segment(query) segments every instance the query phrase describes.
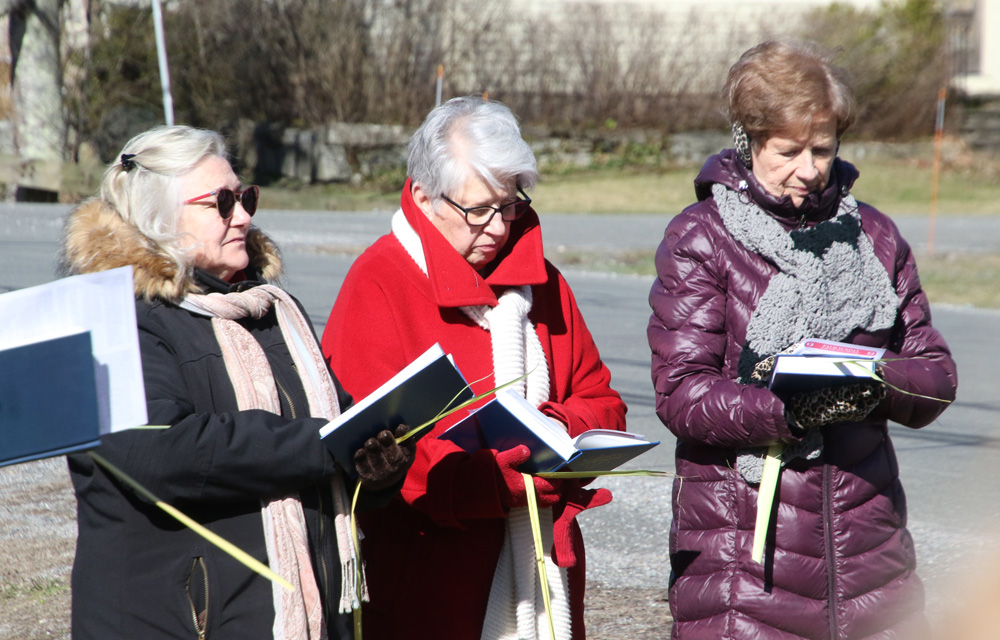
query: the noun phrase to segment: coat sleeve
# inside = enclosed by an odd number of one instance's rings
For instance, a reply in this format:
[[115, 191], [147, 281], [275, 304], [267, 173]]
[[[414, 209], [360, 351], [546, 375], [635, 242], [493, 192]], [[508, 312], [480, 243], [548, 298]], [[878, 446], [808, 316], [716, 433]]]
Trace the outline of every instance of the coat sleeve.
[[327, 420], [316, 418], [291, 419], [260, 410], [197, 413], [185, 383], [185, 378], [170, 340], [170, 329], [156, 322], [140, 322], [139, 337], [149, 422], [167, 428], [133, 429], [104, 436], [98, 452], [166, 503], [242, 501], [287, 493], [322, 481], [334, 474], [334, 463], [317, 433]]
[[715, 244], [707, 222], [688, 211], [671, 220], [656, 254], [657, 278], [651, 289], [649, 300], [652, 312], [646, 331], [652, 354], [652, 372], [657, 414], [666, 427], [680, 439], [714, 446], [736, 448], [769, 444], [777, 440], [794, 441], [784, 416], [784, 404], [767, 389], [740, 384], [728, 376], [724, 369], [729, 328], [727, 324], [727, 305], [732, 304], [728, 289], [738, 274], [729, 273], [728, 265], [718, 258], [721, 251]]
[[542, 308], [549, 336], [546, 350], [550, 366], [550, 401], [540, 404], [539, 410], [567, 425], [570, 436], [575, 437], [588, 430], [597, 428], [623, 431], [626, 427], [625, 415], [627, 409], [619, 394], [611, 386], [611, 374], [601, 358], [597, 347], [580, 311], [575, 298], [567, 282], [555, 268], [549, 265], [549, 277], [546, 285], [537, 288], [536, 297], [541, 297], [533, 305]]
[[886, 400], [873, 412], [872, 417], [887, 419], [912, 428], [920, 428], [934, 421], [955, 398], [957, 389], [957, 368], [944, 338], [932, 325], [929, 303], [921, 286], [915, 260], [909, 246], [890, 219], [883, 217], [889, 232], [878, 241], [876, 251], [893, 253], [883, 259], [893, 265], [893, 281], [898, 297], [898, 314], [885, 357], [883, 371], [888, 387]]

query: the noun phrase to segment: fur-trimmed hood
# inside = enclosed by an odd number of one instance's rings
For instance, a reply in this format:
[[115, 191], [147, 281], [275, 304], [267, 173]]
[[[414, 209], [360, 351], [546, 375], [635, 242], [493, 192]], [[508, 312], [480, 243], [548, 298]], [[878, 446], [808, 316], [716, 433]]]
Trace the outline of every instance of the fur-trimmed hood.
[[[190, 293], [203, 293], [191, 266], [184, 269], [157, 243], [146, 236], [134, 225], [122, 219], [109, 203], [94, 197], [68, 213], [63, 232], [60, 270], [68, 275], [95, 272], [132, 265], [136, 297], [148, 300], [159, 299], [176, 303]], [[283, 266], [278, 247], [257, 227], [250, 227], [245, 243], [251, 261], [246, 271], [249, 279], [260, 279], [270, 282], [280, 279], [283, 273]]]

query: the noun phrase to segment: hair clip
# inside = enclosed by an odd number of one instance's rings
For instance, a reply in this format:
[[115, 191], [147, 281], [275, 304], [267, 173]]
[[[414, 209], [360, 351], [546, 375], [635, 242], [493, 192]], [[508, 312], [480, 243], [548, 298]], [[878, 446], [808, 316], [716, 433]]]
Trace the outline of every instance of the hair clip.
[[752, 169], [752, 163], [751, 146], [750, 140], [742, 124], [735, 122], [732, 125], [732, 131], [735, 149], [738, 157], [744, 166], [748, 169]]
[[129, 172], [134, 169], [137, 165], [133, 159], [136, 154], [122, 154], [120, 159], [122, 168], [125, 172]]

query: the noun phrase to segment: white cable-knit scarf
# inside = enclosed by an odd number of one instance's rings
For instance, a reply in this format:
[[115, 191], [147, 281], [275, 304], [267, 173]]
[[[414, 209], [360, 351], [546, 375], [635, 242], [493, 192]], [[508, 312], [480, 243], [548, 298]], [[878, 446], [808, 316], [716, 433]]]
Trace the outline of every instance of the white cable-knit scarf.
[[[340, 409], [334, 384], [308, 323], [295, 302], [284, 290], [272, 285], [260, 285], [243, 292], [224, 294], [188, 295], [181, 305], [185, 309], [212, 317], [212, 324], [240, 410], [261, 409], [277, 414], [281, 412], [277, 386], [264, 351], [251, 334], [236, 321], [245, 317], [262, 318], [273, 306], [284, 341], [287, 345], [308, 400], [310, 416], [331, 419], [339, 415]], [[320, 595], [310, 557], [305, 518], [297, 493], [262, 501], [262, 518], [269, 564], [274, 571], [296, 587], [293, 593], [272, 582], [272, 592], [275, 613], [273, 635], [276, 640], [324, 640], [327, 636]], [[342, 473], [336, 473], [332, 486], [336, 513], [335, 519], [342, 574], [340, 611], [346, 613], [359, 604], [355, 588], [354, 563], [350, 536], [349, 503]]]
[[[541, 640], [550, 638], [546, 613], [536, 567], [528, 508], [511, 509], [506, 524], [506, 533], [493, 581], [482, 633], [482, 640]], [[536, 331], [528, 316], [533, 302], [530, 286], [506, 289], [495, 308], [487, 305], [461, 307], [463, 312], [491, 335], [495, 385], [522, 378], [511, 386], [536, 407], [549, 398], [549, 378], [548, 365]], [[551, 614], [555, 624], [556, 638], [551, 640], [568, 640], [571, 636], [568, 584], [566, 570], [557, 566], [551, 558], [553, 520], [551, 509], [540, 509], [540, 522], [543, 538], [546, 572], [550, 588]], [[393, 233], [424, 274], [428, 273], [422, 243], [400, 209], [392, 218]]]

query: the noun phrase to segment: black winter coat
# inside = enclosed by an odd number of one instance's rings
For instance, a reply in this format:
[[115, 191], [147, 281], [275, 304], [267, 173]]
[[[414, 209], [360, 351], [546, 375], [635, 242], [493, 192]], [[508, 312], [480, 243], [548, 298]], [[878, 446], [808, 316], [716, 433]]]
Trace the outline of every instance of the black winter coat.
[[[137, 316], [149, 425], [169, 425], [164, 429], [134, 429], [105, 436], [96, 451], [157, 496], [266, 564], [267, 560], [260, 500], [299, 491], [306, 519], [310, 548], [331, 638], [351, 638], [349, 619], [336, 613], [340, 592], [340, 571], [329, 480], [335, 472], [333, 460], [317, 433], [327, 420], [307, 417], [307, 400], [272, 311], [260, 320], [247, 319], [240, 322], [263, 347], [279, 389], [282, 415], [259, 410], [240, 411], [209, 318], [185, 310], [150, 293], [149, 277], [153, 260], [133, 259], [137, 286]], [[69, 466], [78, 501], [78, 543], [72, 578], [73, 603], [72, 624], [74, 639], [232, 638], [271, 638], [274, 614], [271, 583], [125, 487], [85, 455], [70, 456]], [[107, 220], [85, 206], [72, 214], [67, 242], [68, 268], [82, 271], [80, 255], [105, 256], [96, 246], [81, 255], [78, 228], [107, 228]], [[226, 293], [231, 285], [197, 270], [184, 286]], [[342, 410], [352, 400], [336, 383]], [[112, 222], [110, 237], [132, 233]], [[268, 254], [270, 246], [259, 232], [256, 245]], [[262, 258], [258, 248], [257, 263], [277, 260], [277, 254]], [[253, 287], [260, 281], [246, 281], [235, 288]], [[250, 267], [248, 275], [259, 275], [258, 267]]]

